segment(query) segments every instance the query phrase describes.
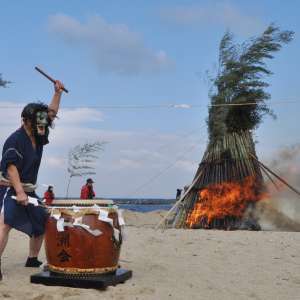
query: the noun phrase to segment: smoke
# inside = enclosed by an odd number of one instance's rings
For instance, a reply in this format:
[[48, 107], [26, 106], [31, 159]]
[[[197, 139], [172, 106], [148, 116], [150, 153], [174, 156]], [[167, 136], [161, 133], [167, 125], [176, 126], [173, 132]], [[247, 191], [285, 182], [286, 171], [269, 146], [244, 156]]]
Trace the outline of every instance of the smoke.
[[[256, 209], [256, 214], [262, 229], [267, 230], [294, 231], [300, 231], [300, 196], [298, 195], [287, 187], [276, 180], [279, 189], [278, 191], [270, 181], [266, 181], [268, 186], [269, 196], [268, 198], [258, 203]], [[300, 144], [293, 144], [295, 145], [288, 146], [281, 149], [269, 164], [271, 169], [296, 189], [300, 190]]]

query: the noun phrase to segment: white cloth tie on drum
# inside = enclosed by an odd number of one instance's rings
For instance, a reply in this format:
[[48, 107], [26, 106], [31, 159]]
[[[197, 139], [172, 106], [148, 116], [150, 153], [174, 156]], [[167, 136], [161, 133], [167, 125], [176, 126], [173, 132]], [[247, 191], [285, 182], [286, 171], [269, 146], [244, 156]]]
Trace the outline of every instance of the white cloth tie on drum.
[[[109, 213], [107, 210], [101, 209], [98, 205], [94, 205], [93, 208], [99, 212], [98, 218], [99, 220], [107, 223], [110, 224], [113, 230], [113, 234], [114, 238], [118, 241], [120, 241], [120, 235], [123, 235], [124, 231], [125, 223], [122, 213], [122, 209], [117, 211], [118, 215], [118, 221], [120, 228], [120, 230], [114, 227], [113, 221], [114, 220], [108, 217]], [[98, 229], [93, 230], [87, 225], [82, 223], [82, 217], [79, 217], [74, 219], [74, 223], [66, 222], [65, 222], [64, 218], [61, 218], [61, 213], [52, 213], [51, 216], [54, 217], [57, 221], [57, 231], [60, 232], [64, 231], [64, 227], [67, 226], [72, 227], [76, 226], [80, 227], [84, 229], [90, 233], [95, 236], [99, 236], [103, 233]], [[74, 212], [78, 211], [81, 209], [79, 207], [73, 206], [72, 208]]]
[[56, 219], [57, 222], [59, 220], [61, 216], [61, 212], [53, 210], [51, 212], [51, 218], [52, 216], [55, 220]]
[[[115, 239], [119, 242], [120, 241], [120, 237], [121, 231], [114, 227], [113, 223], [113, 219], [112, 219], [108, 217], [109, 213], [107, 210], [104, 210], [98, 207], [99, 214], [98, 218], [99, 220], [110, 224], [113, 230], [113, 235]], [[118, 218], [119, 224], [121, 227], [120, 223], [121, 223], [123, 227], [125, 224], [124, 220], [122, 216], [122, 212], [119, 212], [118, 210]], [[116, 209], [117, 207], [115, 206], [114, 208]]]
[[59, 220], [61, 216], [60, 212], [58, 215], [58, 213], [54, 214], [55, 213], [51, 214], [51, 216], [57, 220]]
[[75, 226], [80, 227], [88, 232], [94, 236], [98, 236], [102, 234], [102, 232], [98, 229], [93, 229], [95, 230], [90, 229], [90, 226], [82, 223], [82, 217], [75, 219], [74, 223], [69, 222], [65, 222], [64, 218], [59, 218], [57, 221], [57, 230], [58, 232], [62, 232], [64, 231], [64, 227], [73, 227]]
[[113, 219], [109, 218], [108, 215], [108, 211], [101, 209], [99, 209], [99, 214], [98, 219], [101, 221], [108, 223], [113, 227]]
[[98, 229], [93, 229], [95, 230], [90, 229], [90, 226], [85, 224], [72, 224], [75, 226], [80, 227], [84, 229], [88, 232], [94, 236], [98, 236], [102, 234], [102, 231]]
[[77, 226], [82, 228], [86, 230], [90, 233], [94, 235], [94, 236], [98, 236], [102, 234], [101, 230], [97, 229], [92, 230], [91, 228], [90, 230], [90, 226], [83, 223], [82, 222], [82, 217], [77, 217], [79, 218], [75, 218], [73, 225], [73, 226]]
[[74, 205], [72, 206], [72, 210], [76, 213], [80, 211], [80, 208]]
[[57, 226], [57, 231], [59, 232], [63, 232], [64, 230], [64, 224], [65, 226], [64, 222], [65, 223], [63, 218], [59, 218], [57, 221], [56, 228]]
[[[28, 196], [28, 203], [35, 205], [33, 206], [38, 206], [39, 205], [38, 200], [37, 198], [32, 197]], [[15, 196], [11, 196], [13, 197], [11, 198], [16, 200], [18, 198]]]
[[81, 217], [75, 218], [74, 221], [73, 225], [83, 224], [82, 223], [82, 215]]

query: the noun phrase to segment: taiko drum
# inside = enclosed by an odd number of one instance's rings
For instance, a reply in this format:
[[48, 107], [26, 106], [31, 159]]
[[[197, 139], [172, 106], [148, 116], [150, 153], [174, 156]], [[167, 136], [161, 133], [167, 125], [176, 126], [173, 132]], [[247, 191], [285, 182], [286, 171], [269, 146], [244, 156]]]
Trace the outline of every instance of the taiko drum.
[[[81, 202], [77, 201], [75, 202], [65, 201], [65, 204], [58, 200], [52, 203], [52, 207], [49, 207], [50, 215], [46, 223], [45, 240], [45, 249], [49, 270], [56, 273], [75, 274], [97, 274], [113, 272], [118, 268], [118, 263], [122, 240], [121, 229], [119, 224], [118, 211], [117, 207], [101, 206], [103, 207], [96, 206], [98, 200], [86, 200]], [[108, 213], [108, 218], [112, 219], [112, 224], [103, 221], [99, 219], [99, 209]], [[57, 223], [62, 221], [63, 218], [63, 231], [59, 231], [59, 227]], [[80, 224], [76, 223], [80, 219]]]

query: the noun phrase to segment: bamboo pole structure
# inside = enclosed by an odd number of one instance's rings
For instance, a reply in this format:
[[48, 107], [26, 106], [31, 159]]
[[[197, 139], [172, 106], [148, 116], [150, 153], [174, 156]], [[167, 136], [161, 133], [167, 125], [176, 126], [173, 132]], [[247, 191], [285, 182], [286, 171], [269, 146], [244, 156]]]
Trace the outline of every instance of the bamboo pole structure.
[[[238, 133], [234, 132], [225, 135], [220, 139], [209, 143], [195, 176], [193, 183], [193, 188], [187, 193], [179, 201], [167, 216], [176, 208], [178, 211], [173, 224], [175, 228], [183, 228], [187, 226], [186, 222], [187, 218], [195, 206], [198, 201], [202, 201], [199, 197], [199, 191], [212, 185], [227, 182], [242, 182], [246, 177], [250, 176], [254, 177], [258, 187], [263, 187], [263, 178], [259, 164], [254, 160], [249, 158], [248, 151], [255, 153], [254, 143], [250, 132], [242, 132]], [[227, 216], [222, 222], [213, 220], [211, 225], [207, 224], [207, 220], [202, 219], [199, 225], [194, 225], [197, 227], [209, 226], [211, 227], [224, 225], [232, 227], [234, 222], [238, 223], [240, 221], [232, 216]]]

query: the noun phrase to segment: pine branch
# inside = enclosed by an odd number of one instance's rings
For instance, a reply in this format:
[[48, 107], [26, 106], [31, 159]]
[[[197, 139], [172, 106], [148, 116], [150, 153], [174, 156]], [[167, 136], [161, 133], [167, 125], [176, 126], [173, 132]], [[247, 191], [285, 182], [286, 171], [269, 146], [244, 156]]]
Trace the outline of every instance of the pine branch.
[[73, 148], [69, 151], [68, 168], [67, 170], [71, 177], [77, 176], [81, 176], [89, 174], [95, 174], [95, 172], [87, 171], [85, 170], [93, 170], [96, 168], [92, 164], [100, 157], [96, 153], [103, 150], [106, 143], [97, 141], [92, 143], [86, 143], [82, 145], [78, 145]]

